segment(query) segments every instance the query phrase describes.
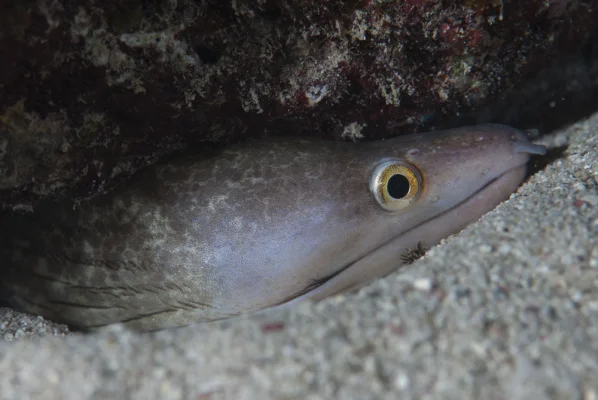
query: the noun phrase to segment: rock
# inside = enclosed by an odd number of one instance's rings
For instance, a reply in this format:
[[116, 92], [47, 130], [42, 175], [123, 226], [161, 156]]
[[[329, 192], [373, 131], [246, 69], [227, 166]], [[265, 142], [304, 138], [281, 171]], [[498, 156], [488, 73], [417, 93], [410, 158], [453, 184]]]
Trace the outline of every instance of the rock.
[[173, 150], [209, 143], [223, 144], [266, 135], [314, 135], [343, 140], [366, 140], [472, 122], [499, 121], [538, 128], [576, 118], [598, 99], [598, 32], [594, 24], [598, 17], [597, 0], [519, 1], [467, 0], [457, 5], [437, 0], [306, 1], [302, 0], [164, 1], [138, 0], [103, 2], [95, 0], [48, 0], [17, 2], [0, 0], [0, 203], [13, 208], [28, 208], [47, 195], [65, 193], [76, 198], [87, 197]]

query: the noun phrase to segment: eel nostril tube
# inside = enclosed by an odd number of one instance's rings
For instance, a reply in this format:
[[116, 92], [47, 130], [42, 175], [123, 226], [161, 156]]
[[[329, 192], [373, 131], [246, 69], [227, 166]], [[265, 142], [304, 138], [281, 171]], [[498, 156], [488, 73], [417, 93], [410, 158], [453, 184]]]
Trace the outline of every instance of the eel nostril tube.
[[515, 144], [515, 152], [518, 153], [524, 153], [542, 155], [546, 154], [546, 147], [542, 145], [538, 145], [526, 142], [522, 142], [520, 141]]

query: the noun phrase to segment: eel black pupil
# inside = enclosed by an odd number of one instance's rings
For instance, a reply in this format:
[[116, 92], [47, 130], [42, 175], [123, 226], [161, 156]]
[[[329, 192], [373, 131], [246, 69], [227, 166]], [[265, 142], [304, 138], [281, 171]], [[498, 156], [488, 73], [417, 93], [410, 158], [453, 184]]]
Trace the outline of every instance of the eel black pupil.
[[408, 179], [403, 175], [399, 174], [395, 174], [390, 177], [387, 183], [387, 189], [388, 193], [392, 198], [396, 199], [400, 199], [405, 197], [408, 193], [410, 189], [410, 185]]

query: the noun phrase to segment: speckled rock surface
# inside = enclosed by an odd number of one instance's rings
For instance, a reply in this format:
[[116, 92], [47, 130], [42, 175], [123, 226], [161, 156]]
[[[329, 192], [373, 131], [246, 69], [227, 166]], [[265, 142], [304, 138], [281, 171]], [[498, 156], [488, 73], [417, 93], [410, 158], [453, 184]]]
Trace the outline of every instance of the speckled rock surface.
[[[475, 224], [430, 250], [424, 258], [360, 291], [313, 304], [307, 302], [298, 307], [257, 316], [149, 334], [135, 334], [114, 328], [92, 335], [51, 338], [47, 334], [63, 334], [63, 326], [42, 328], [41, 321], [0, 309], [0, 324], [5, 341], [0, 344], [0, 398], [5, 399], [155, 399], [398, 399], [595, 399], [598, 395], [598, 114], [541, 140], [557, 148], [567, 145], [566, 151], [533, 177], [513, 196]], [[44, 337], [33, 339], [15, 332], [14, 320], [19, 325]]]
[[70, 0], [0, 1], [0, 204], [11, 207], [29, 207], [43, 196], [65, 193], [81, 198], [102, 190], [106, 185], [174, 149], [205, 142], [230, 142], [263, 135], [316, 135], [348, 140], [380, 138], [435, 127], [489, 121], [542, 129], [584, 112], [591, 99], [598, 100], [598, 1], [592, 0], [519, 1], [515, 0], [417, 1], [193, 0], [133, 0], [123, 1]]

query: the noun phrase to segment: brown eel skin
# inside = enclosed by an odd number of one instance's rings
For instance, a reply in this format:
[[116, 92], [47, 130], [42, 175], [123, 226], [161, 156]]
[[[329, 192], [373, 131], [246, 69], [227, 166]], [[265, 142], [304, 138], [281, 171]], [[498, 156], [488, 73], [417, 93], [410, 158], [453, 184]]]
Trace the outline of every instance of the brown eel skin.
[[506, 126], [489, 124], [407, 136], [381, 141], [357, 143], [291, 138], [266, 139], [233, 146], [208, 159], [191, 157], [148, 167], [108, 192], [76, 204], [65, 200], [41, 202], [32, 213], [5, 213], [0, 216], [0, 290], [3, 300], [15, 309], [34, 314], [81, 329], [91, 329], [119, 322], [133, 329], [153, 330], [224, 318], [292, 303], [308, 298], [317, 300], [363, 285], [400, 267], [404, 253], [420, 245], [428, 247], [478, 219], [514, 192], [524, 177], [529, 154], [545, 154], [545, 147], [531, 144], [523, 132]]

